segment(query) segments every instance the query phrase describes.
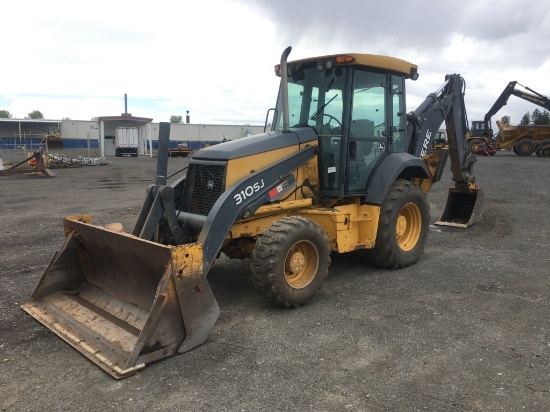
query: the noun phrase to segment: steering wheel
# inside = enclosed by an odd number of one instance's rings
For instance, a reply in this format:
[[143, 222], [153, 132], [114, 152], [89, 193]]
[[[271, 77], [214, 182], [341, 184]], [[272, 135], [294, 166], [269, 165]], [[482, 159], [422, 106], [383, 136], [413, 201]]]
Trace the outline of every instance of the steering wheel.
[[323, 117], [328, 117], [329, 119], [328, 123], [326, 124], [330, 126], [330, 122], [333, 120], [337, 123], [340, 128], [341, 131], [342, 129], [342, 125], [340, 121], [335, 117], [332, 115], [325, 113], [324, 112]]

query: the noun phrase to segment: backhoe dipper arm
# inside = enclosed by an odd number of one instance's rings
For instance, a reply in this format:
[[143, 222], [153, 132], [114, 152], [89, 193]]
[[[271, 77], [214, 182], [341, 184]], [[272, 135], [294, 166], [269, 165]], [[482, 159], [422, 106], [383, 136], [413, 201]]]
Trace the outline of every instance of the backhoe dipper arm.
[[435, 93], [431, 93], [417, 109], [408, 115], [409, 152], [417, 157], [424, 158], [432, 144], [438, 130], [444, 121], [446, 126], [453, 179], [457, 188], [462, 187], [468, 188], [468, 182], [475, 181], [468, 176], [472, 171], [473, 164], [476, 160], [475, 156], [468, 153], [467, 146], [467, 137], [468, 129], [464, 98], [464, 81], [459, 74], [450, 74], [445, 77], [445, 83]]

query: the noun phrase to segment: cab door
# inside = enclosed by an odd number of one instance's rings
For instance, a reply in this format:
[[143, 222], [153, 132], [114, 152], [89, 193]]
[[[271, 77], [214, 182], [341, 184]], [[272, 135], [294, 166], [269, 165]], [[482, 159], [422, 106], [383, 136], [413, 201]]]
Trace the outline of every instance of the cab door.
[[351, 98], [351, 106], [347, 140], [348, 146], [347, 151], [345, 189], [346, 195], [366, 194], [368, 190], [369, 180], [376, 167], [389, 153], [397, 151], [404, 151], [404, 142], [402, 138], [404, 134], [404, 106], [403, 79], [397, 76], [369, 71], [362, 69], [355, 69], [353, 75]]

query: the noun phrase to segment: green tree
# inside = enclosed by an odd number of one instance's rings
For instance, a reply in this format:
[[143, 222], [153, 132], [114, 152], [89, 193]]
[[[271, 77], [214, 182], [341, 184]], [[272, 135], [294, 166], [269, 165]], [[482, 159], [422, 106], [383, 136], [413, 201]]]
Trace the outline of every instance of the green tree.
[[539, 124], [549, 125], [550, 123], [550, 112], [546, 110], [543, 110], [543, 111], [540, 118], [538, 119], [539, 121], [538, 125]]
[[33, 110], [33, 111], [28, 113], [28, 117], [32, 119], [44, 119], [44, 117], [42, 113], [38, 110]]
[[520, 125], [529, 125], [531, 117], [529, 112], [526, 112], [523, 116], [519, 124]]
[[531, 122], [535, 125], [546, 125], [550, 124], [550, 114], [547, 110], [543, 110], [542, 113], [538, 108], [533, 111], [533, 112], [531, 116]]
[[12, 114], [7, 110], [0, 110], [0, 118], [12, 118]]
[[170, 116], [170, 123], [182, 123], [182, 116], [180, 115], [174, 115]]
[[506, 115], [504, 115], [501, 119], [501, 121], [503, 124], [510, 125], [510, 116]]

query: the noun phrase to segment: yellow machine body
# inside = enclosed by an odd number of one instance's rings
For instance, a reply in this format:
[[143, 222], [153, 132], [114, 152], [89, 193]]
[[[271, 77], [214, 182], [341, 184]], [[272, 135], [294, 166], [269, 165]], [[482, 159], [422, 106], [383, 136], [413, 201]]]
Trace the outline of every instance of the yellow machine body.
[[[212, 146], [192, 154], [186, 176], [167, 185], [169, 123], [160, 123], [156, 184], [149, 186], [144, 204], [132, 234], [121, 231], [116, 225], [93, 226], [91, 216], [71, 216], [64, 219], [65, 241], [50, 262], [30, 299], [21, 308], [115, 378], [128, 377], [149, 363], [196, 347], [206, 340], [219, 315], [219, 309], [206, 278], [214, 261], [221, 252], [232, 258], [251, 258], [252, 279], [259, 292], [278, 306], [295, 307], [311, 298], [327, 276], [331, 253], [370, 250], [370, 262], [377, 266], [397, 269], [414, 264], [423, 252], [430, 218], [426, 195], [434, 182], [439, 180], [446, 158], [441, 152], [420, 156], [408, 152], [404, 143], [394, 154], [388, 147], [400, 144], [405, 135], [404, 93], [400, 92], [405, 79], [418, 77], [416, 64], [384, 56], [349, 54], [295, 61], [286, 71], [286, 62], [282, 60], [282, 73], [292, 73], [297, 84], [301, 81], [300, 70], [306, 70], [322, 84], [315, 99], [296, 88], [294, 98], [309, 106], [296, 111], [302, 117], [292, 129], [275, 118], [273, 130], [266, 133]], [[388, 100], [394, 99], [393, 113], [383, 114], [390, 123], [387, 130], [374, 132], [374, 122], [360, 117], [357, 122], [321, 112], [339, 95], [364, 97], [366, 92], [375, 88], [383, 110], [389, 109]], [[482, 196], [475, 185], [449, 198], [446, 221], [453, 221], [458, 214], [461, 225], [468, 226], [481, 215]], [[357, 87], [342, 80], [357, 68], [369, 73], [364, 86], [343, 93], [344, 87]], [[283, 79], [280, 99], [288, 105], [288, 96], [284, 97], [287, 79]], [[464, 196], [475, 196], [479, 202], [464, 202]], [[380, 75], [386, 76], [387, 83], [378, 81]], [[349, 169], [340, 168], [340, 159]], [[330, 90], [338, 83], [339, 91]]]

